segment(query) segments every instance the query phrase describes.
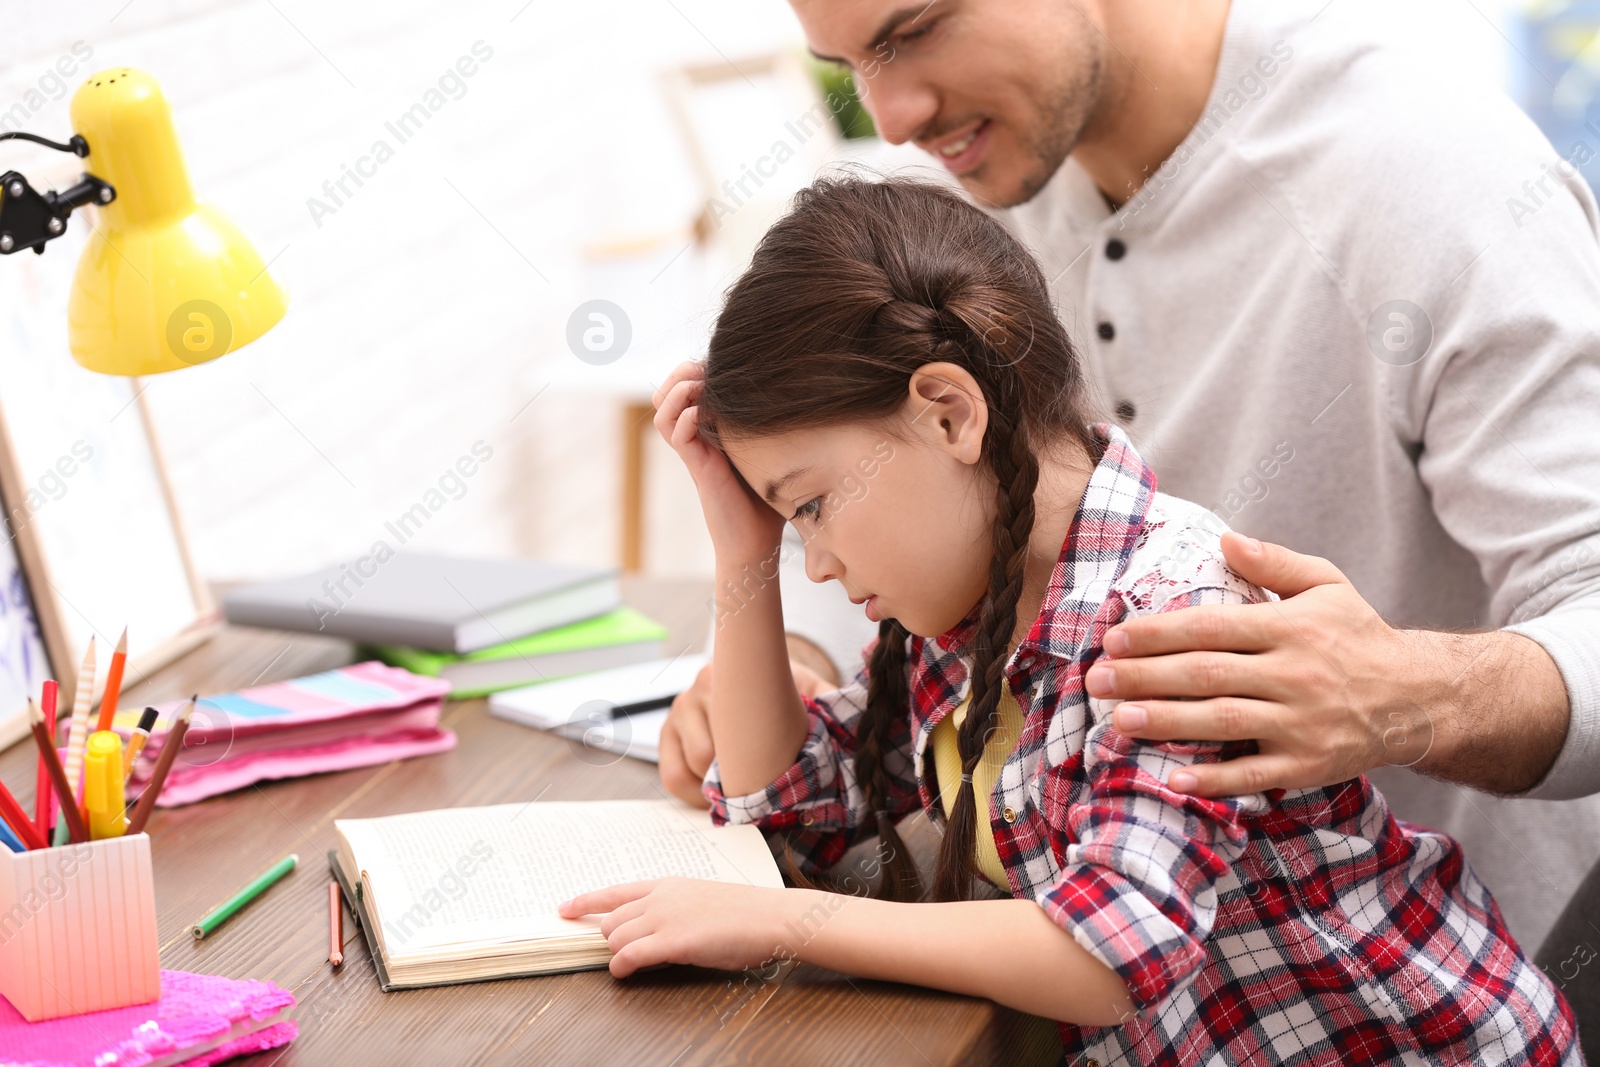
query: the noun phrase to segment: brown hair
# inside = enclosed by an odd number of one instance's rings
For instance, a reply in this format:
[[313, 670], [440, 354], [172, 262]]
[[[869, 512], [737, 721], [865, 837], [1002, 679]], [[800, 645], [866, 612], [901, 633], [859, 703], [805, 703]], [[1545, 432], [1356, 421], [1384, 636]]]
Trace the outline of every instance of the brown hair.
[[[989, 585], [968, 650], [973, 660], [969, 710], [958, 734], [963, 778], [946, 827], [933, 885], [936, 900], [964, 899], [970, 895], [977, 805], [970, 777], [995, 726], [1034, 514], [1038, 448], [1060, 441], [1076, 442], [1087, 456], [1098, 456], [1077, 355], [1053, 307], [1043, 274], [1033, 257], [993, 219], [945, 188], [922, 182], [845, 177], [820, 180], [797, 195], [793, 207], [762, 239], [747, 270], [730, 289], [711, 338], [700, 405], [702, 431], [709, 440], [762, 436], [821, 425], [890, 419], [902, 409], [914, 370], [933, 361], [955, 362], [974, 375], [990, 411], [981, 454], [996, 487]], [[858, 727], [855, 769], [887, 854], [879, 895], [892, 899], [917, 899], [917, 873], [890, 817], [885, 751], [893, 726], [910, 710], [907, 631], [893, 619], [884, 621], [870, 658], [868, 702]], [[925, 765], [934, 794], [940, 795], [931, 759]]]

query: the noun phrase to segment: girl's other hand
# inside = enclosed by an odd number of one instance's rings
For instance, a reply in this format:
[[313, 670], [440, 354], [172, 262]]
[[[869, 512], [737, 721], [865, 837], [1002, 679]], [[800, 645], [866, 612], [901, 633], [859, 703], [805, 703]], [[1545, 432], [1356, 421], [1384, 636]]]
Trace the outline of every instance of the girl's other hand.
[[604, 914], [600, 929], [613, 953], [610, 970], [616, 978], [624, 978], [639, 970], [671, 963], [730, 970], [758, 967], [782, 957], [782, 907], [788, 890], [681, 878], [666, 878], [618, 885], [580, 895], [560, 906], [558, 914], [571, 920], [587, 914]]
[[[712, 666], [708, 664], [698, 672], [692, 685], [673, 700], [666, 722], [662, 725], [659, 748], [659, 773], [664, 787], [675, 797], [697, 807], [708, 808], [709, 804], [702, 791], [702, 784], [715, 754], [710, 728], [709, 711], [712, 683]], [[823, 676], [795, 658], [789, 663], [798, 693], [803, 697], [814, 698], [840, 688], [839, 684]]]
[[653, 421], [659, 433], [681, 458], [695, 481], [714, 549], [728, 562], [753, 563], [765, 561], [777, 551], [784, 519], [756, 495], [739, 476], [723, 452], [707, 444], [699, 436], [699, 399], [704, 390], [703, 371], [699, 363], [691, 361], [681, 364], [656, 391], [651, 401], [657, 410]]

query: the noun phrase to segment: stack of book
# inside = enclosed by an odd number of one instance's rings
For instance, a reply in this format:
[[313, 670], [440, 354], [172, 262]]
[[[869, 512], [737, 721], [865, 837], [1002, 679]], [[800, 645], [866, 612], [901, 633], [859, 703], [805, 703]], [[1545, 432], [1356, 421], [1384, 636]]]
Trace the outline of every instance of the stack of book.
[[475, 560], [397, 552], [363, 559], [296, 578], [235, 590], [224, 597], [224, 613], [230, 623], [342, 636], [360, 643], [386, 663], [447, 682], [453, 699], [469, 698], [567, 676], [643, 662], [663, 656], [667, 630], [622, 603], [615, 570], [517, 560]]

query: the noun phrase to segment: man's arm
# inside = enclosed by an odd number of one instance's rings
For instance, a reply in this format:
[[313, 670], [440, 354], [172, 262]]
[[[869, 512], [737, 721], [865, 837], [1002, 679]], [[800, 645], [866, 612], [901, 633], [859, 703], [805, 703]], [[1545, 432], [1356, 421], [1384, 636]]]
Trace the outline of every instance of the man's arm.
[[1330, 562], [1230, 533], [1222, 539], [1229, 564], [1241, 576], [1287, 599], [1259, 605], [1206, 606], [1128, 620], [1108, 632], [1104, 645], [1113, 662], [1092, 668], [1086, 681], [1092, 695], [1121, 699], [1112, 721], [1121, 733], [1146, 739], [1256, 740], [1261, 754], [1177, 771], [1169, 785], [1207, 797], [1331, 784], [1385, 765], [1399, 765], [1492, 792], [1515, 793], [1534, 788], [1556, 763], [1568, 733], [1569, 703], [1565, 682], [1554, 660], [1539, 643], [1515, 632], [1457, 633], [1395, 629], [1386, 624]]

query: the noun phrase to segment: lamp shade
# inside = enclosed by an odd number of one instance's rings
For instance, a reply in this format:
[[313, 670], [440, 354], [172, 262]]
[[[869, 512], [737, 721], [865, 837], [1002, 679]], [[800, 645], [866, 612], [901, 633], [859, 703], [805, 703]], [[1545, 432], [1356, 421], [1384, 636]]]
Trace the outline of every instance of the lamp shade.
[[288, 300], [254, 247], [221, 211], [195, 200], [166, 99], [154, 78], [140, 70], [119, 68], [96, 73], [73, 95], [71, 125], [89, 144], [88, 171], [116, 188], [117, 199], [100, 209], [99, 221], [79, 261], [69, 301], [69, 342], [74, 359], [91, 370], [113, 375], [146, 375], [179, 369], [215, 359], [256, 339], [283, 318]]

